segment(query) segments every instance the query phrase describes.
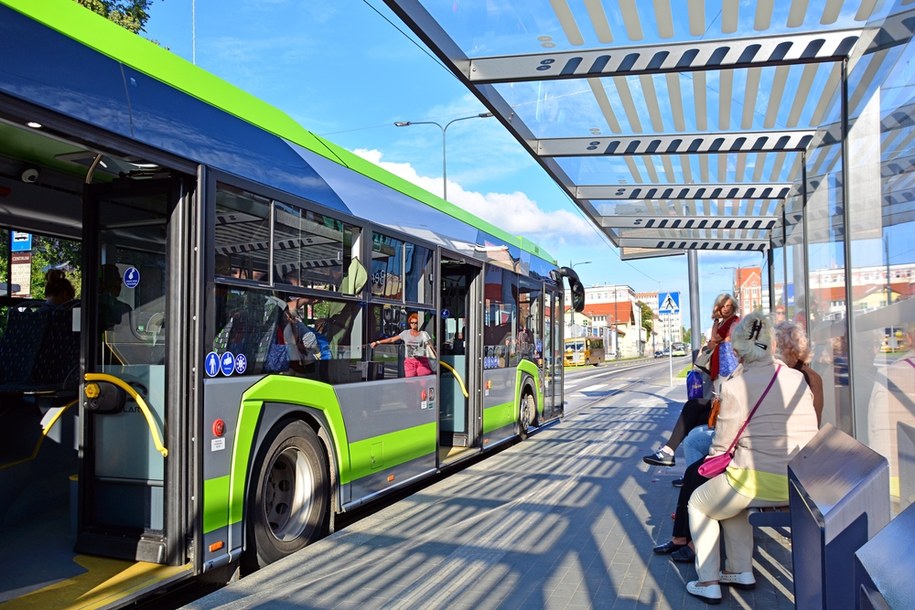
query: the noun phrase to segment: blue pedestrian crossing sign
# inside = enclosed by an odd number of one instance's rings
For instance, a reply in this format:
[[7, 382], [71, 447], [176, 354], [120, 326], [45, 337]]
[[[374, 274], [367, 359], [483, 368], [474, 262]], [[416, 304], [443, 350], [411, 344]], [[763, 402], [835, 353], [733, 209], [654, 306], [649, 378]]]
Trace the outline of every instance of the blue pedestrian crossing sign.
[[658, 296], [658, 312], [661, 314], [674, 314], [678, 313], [680, 309], [679, 302], [679, 292], [660, 292]]

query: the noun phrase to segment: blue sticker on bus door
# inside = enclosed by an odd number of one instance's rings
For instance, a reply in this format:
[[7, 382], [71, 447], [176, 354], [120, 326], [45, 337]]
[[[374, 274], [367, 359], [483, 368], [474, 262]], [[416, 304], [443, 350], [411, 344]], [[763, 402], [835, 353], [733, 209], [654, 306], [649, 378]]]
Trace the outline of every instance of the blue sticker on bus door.
[[220, 370], [219, 363], [219, 355], [215, 352], [211, 352], [206, 355], [205, 360], [205, 370], [206, 374], [210, 377], [214, 377], [218, 374]]
[[124, 272], [123, 277], [123, 282], [125, 287], [132, 289], [136, 288], [140, 281], [140, 273], [138, 269], [132, 266], [127, 268]]
[[231, 352], [226, 352], [221, 356], [220, 363], [220, 368], [222, 373], [226, 376], [230, 376], [233, 374], [235, 367], [235, 355]]
[[235, 356], [234, 365], [234, 369], [237, 374], [243, 374], [247, 367], [247, 360], [245, 354], [239, 354]]

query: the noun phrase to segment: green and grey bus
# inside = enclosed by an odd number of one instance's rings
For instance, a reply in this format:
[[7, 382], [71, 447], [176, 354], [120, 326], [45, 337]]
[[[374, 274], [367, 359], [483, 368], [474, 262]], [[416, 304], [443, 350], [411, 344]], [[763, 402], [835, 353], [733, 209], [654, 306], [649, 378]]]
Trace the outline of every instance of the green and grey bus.
[[67, 0], [0, 0], [0, 49], [9, 60], [0, 64], [0, 362], [0, 574], [0, 597], [51, 607], [122, 604], [201, 574], [217, 579], [270, 563], [333, 531], [336, 516], [528, 433], [530, 428], [562, 415], [563, 282], [572, 289], [576, 310], [583, 306], [583, 290], [576, 276], [530, 242], [509, 234], [300, 127], [278, 110]]

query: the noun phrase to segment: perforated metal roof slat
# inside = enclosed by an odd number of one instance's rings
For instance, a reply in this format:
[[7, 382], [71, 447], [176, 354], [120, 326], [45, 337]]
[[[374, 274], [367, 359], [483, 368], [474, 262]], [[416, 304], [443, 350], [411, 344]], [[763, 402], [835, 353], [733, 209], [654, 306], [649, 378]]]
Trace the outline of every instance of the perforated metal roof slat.
[[723, 197], [734, 199], [782, 199], [789, 195], [793, 187], [792, 183], [751, 183], [689, 184], [668, 183], [664, 184], [602, 185], [580, 185], [575, 190], [575, 196], [584, 199], [616, 200], [620, 201], [645, 199], [650, 200], [658, 199], [693, 200]]
[[693, 214], [689, 214], [678, 216], [669, 216], [657, 215], [656, 210], [646, 210], [646, 214], [639, 216], [622, 216], [602, 217], [600, 226], [605, 227], [624, 229], [701, 229], [730, 230], [743, 229], [751, 227], [757, 229], [761, 228], [768, 229], [775, 225], [776, 219], [764, 216], [747, 217], [736, 219], [730, 219], [717, 216], [701, 216]]
[[520, 81], [531, 81], [594, 76], [630, 76], [646, 73], [655, 73], [701, 71], [799, 63], [841, 61], [860, 36], [860, 28], [822, 32], [795, 33], [775, 36], [762, 36], [745, 39], [710, 40], [616, 48], [612, 50], [581, 50], [485, 57], [470, 57], [465, 76], [474, 84]]

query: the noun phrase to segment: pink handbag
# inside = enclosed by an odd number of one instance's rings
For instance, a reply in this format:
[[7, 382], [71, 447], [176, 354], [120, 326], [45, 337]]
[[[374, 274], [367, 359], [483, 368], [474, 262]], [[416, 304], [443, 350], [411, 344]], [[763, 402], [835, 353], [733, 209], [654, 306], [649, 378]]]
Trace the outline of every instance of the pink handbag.
[[734, 450], [739, 439], [753, 415], [773, 385], [782, 365], [779, 363], [773, 376], [768, 385], [749, 414], [746, 420], [740, 429], [726, 452], [715, 456], [707, 457], [698, 468], [698, 473], [705, 478], [712, 478], [722, 473], [726, 470], [732, 459], [734, 454]]

